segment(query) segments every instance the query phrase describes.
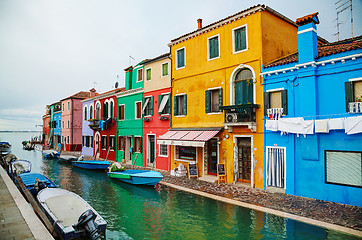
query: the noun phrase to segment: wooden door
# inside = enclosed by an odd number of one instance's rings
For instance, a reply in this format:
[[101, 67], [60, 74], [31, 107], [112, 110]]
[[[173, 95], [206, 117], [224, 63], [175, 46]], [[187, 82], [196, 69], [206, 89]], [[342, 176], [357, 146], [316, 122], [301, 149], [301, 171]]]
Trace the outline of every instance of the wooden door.
[[155, 136], [153, 135], [149, 135], [148, 138], [149, 149], [148, 150], [148, 160], [147, 165], [150, 167], [154, 167], [155, 155]]
[[251, 145], [250, 138], [242, 138], [238, 139], [238, 181], [249, 182], [251, 182], [251, 154]]
[[218, 147], [217, 139], [212, 139], [208, 141], [208, 168], [207, 170], [208, 174], [213, 175], [217, 175], [217, 171], [218, 155], [217, 147]]

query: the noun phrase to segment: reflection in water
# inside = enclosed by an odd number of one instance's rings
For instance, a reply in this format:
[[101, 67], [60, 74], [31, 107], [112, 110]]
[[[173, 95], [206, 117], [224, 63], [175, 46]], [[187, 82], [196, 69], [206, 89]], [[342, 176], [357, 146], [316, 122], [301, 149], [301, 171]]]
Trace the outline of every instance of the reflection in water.
[[31, 138], [31, 133], [0, 133], [0, 139], [11, 142], [13, 153], [20, 158], [32, 161], [32, 171], [42, 173], [53, 181], [60, 187], [77, 193], [92, 205], [103, 217], [108, 223], [106, 235], [108, 239], [309, 239], [352, 239], [354, 238], [334, 231], [328, 230], [292, 220], [220, 202], [169, 188], [162, 188], [159, 193], [153, 188], [135, 186], [108, 178], [106, 172], [92, 171], [73, 167], [71, 164], [54, 159], [43, 159], [40, 151], [26, 151], [22, 149], [21, 141]]

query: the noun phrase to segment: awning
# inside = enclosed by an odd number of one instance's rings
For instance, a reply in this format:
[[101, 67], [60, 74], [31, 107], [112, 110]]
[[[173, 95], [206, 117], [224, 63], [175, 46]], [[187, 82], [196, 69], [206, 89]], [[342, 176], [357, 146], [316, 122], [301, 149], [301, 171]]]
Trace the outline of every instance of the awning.
[[220, 130], [183, 130], [179, 131], [173, 130], [171, 130], [160, 136], [157, 140], [157, 144], [170, 145], [188, 146], [199, 147], [204, 147], [205, 143], [206, 142], [212, 138], [217, 134], [218, 134]]

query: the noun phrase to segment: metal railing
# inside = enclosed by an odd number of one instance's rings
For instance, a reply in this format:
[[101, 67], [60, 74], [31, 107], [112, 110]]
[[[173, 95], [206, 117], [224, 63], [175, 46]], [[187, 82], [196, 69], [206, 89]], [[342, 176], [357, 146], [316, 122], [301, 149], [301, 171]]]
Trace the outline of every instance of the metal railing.
[[219, 109], [224, 110], [225, 114], [225, 123], [233, 123], [252, 122], [256, 122], [256, 109], [260, 106], [256, 104], [245, 104], [243, 105], [237, 105], [223, 106]]

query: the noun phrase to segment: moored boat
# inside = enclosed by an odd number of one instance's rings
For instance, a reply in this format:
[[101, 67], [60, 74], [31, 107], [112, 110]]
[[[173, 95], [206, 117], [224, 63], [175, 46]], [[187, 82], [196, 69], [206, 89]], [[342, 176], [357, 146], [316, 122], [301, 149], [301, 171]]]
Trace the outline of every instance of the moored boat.
[[2, 155], [6, 155], [10, 153], [11, 147], [10, 143], [8, 142], [0, 142], [0, 152]]
[[33, 195], [34, 196], [36, 195], [39, 190], [46, 188], [56, 188], [56, 187], [55, 183], [43, 175], [38, 173], [23, 173], [18, 175], [21, 179], [25, 186]]
[[60, 155], [60, 153], [54, 150], [43, 150], [42, 153], [45, 158], [58, 158]]
[[85, 169], [98, 170], [105, 170], [109, 167], [111, 163], [108, 161], [90, 160], [83, 160], [81, 161], [73, 161], [72, 164], [73, 166]]
[[68, 155], [60, 154], [59, 159], [66, 162], [70, 162], [78, 160], [78, 157], [70, 155]]
[[107, 223], [83, 198], [72, 192], [58, 188], [45, 188], [38, 193], [37, 199], [42, 208], [54, 225], [57, 231], [65, 240], [74, 238], [85, 237], [89, 239], [98, 239], [105, 234]]
[[154, 186], [163, 178], [162, 174], [156, 171], [144, 170], [140, 170], [131, 169], [127, 170], [118, 172], [108, 172], [108, 175], [110, 178], [120, 180], [127, 183], [138, 185], [149, 185]]
[[9, 168], [9, 174], [11, 177], [11, 178], [15, 179], [17, 175], [24, 173], [29, 173], [31, 170], [31, 162], [26, 160], [24, 160], [18, 159], [20, 160], [13, 161], [10, 163]]

